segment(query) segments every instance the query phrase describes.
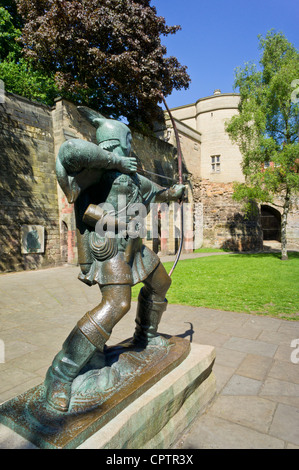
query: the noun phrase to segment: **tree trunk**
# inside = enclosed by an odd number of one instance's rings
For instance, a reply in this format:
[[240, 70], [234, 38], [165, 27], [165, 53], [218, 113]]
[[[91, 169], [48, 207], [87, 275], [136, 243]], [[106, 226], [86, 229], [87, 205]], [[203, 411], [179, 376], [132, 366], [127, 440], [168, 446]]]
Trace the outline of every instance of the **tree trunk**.
[[287, 219], [289, 210], [290, 202], [290, 196], [288, 190], [287, 190], [284, 203], [282, 216], [281, 225], [281, 260], [286, 260], [288, 259], [287, 248]]

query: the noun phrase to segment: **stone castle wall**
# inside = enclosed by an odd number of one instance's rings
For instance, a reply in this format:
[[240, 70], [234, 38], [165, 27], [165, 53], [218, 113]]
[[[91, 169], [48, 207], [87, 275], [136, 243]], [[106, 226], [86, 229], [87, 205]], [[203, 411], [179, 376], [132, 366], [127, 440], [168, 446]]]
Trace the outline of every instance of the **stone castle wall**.
[[[58, 206], [57, 187], [54, 164], [55, 166], [52, 118], [50, 108], [13, 95], [7, 94], [4, 103], [0, 105], [0, 163], [1, 167], [0, 180], [0, 271], [27, 269], [57, 264], [60, 260], [60, 240], [58, 222]], [[23, 225], [42, 225], [45, 230], [45, 253], [21, 254], [21, 229]]]
[[[283, 199], [275, 199], [275, 206], [270, 204], [261, 204], [254, 207], [253, 214], [246, 218], [244, 210], [243, 203], [239, 203], [233, 200], [233, 183], [220, 183], [212, 182], [207, 179], [196, 178], [192, 177], [194, 208], [195, 232], [195, 244], [194, 248], [207, 247], [221, 248], [236, 251], [258, 251], [263, 249], [263, 233], [261, 221], [261, 206], [272, 207], [282, 215], [283, 209], [276, 204], [283, 205]], [[299, 250], [299, 209], [298, 198], [293, 197], [291, 207], [288, 215], [287, 234], [287, 246], [289, 250]]]
[[221, 248], [234, 251], [246, 251], [262, 249], [262, 233], [259, 221], [259, 215], [246, 219], [242, 208], [242, 204], [236, 202], [232, 199], [233, 187], [233, 183], [217, 183], [202, 179], [193, 179], [192, 181], [195, 209], [197, 205], [200, 207], [202, 225], [197, 227], [197, 230], [202, 232], [200, 237], [202, 246]]
[[[232, 198], [233, 193], [232, 182], [244, 182], [244, 176], [242, 172], [242, 156], [237, 145], [232, 143], [225, 129], [227, 121], [238, 112], [239, 94], [223, 93], [216, 89], [214, 95], [199, 99], [194, 103], [171, 109], [172, 116], [176, 122], [187, 172], [191, 173], [193, 190], [195, 236], [194, 241], [194, 249], [204, 246], [242, 250], [258, 250], [262, 248], [263, 231], [262, 226], [265, 219], [262, 214], [261, 205], [255, 209], [260, 213], [255, 217], [245, 218], [242, 203], [238, 204]], [[289, 249], [299, 249], [299, 200], [296, 196], [288, 216], [287, 239]], [[171, 121], [166, 112], [166, 128], [156, 133], [161, 138], [170, 138], [171, 144], [176, 145]], [[272, 207], [277, 210], [282, 214], [282, 208]]]

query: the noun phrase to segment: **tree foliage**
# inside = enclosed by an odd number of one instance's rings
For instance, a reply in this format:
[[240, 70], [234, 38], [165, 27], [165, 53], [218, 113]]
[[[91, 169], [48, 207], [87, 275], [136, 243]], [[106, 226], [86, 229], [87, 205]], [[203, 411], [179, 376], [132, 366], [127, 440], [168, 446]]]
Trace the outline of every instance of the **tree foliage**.
[[17, 6], [15, 0], [1, 0], [0, 5], [3, 8], [10, 14], [13, 25], [18, 28], [21, 29], [23, 25], [22, 17], [18, 14], [17, 10]]
[[259, 37], [259, 45], [262, 52], [259, 67], [251, 63], [246, 63], [244, 67], [236, 69], [234, 89], [239, 89], [240, 97], [239, 114], [232, 117], [226, 128], [233, 142], [237, 143], [243, 156], [242, 166], [245, 177], [245, 184], [235, 184], [234, 198], [238, 200], [244, 199], [248, 201], [254, 199], [258, 201], [276, 204], [280, 198], [282, 209], [282, 247], [284, 252], [283, 256], [286, 257], [286, 221], [292, 198], [299, 191], [299, 104], [296, 98], [294, 86], [299, 85], [299, 53], [283, 34], [272, 30], [266, 34], [265, 38]]
[[20, 44], [18, 44], [17, 40], [21, 35], [21, 30], [14, 25], [12, 17], [8, 10], [3, 7], [0, 7], [0, 60], [2, 61], [6, 59], [9, 54], [13, 54], [15, 57], [19, 57], [22, 49]]
[[188, 88], [190, 80], [185, 67], [181, 65], [175, 57], [165, 57], [167, 50], [161, 43], [161, 36], [177, 33], [179, 26], [167, 26], [164, 18], [158, 16], [155, 7], [151, 6], [149, 0], [15, 0], [24, 22], [22, 37], [25, 55], [42, 70], [48, 74], [55, 74], [55, 82], [62, 96], [70, 99], [75, 103], [88, 105], [114, 118], [125, 116], [132, 125], [141, 121], [150, 124], [154, 118], [161, 117], [161, 109], [157, 106], [161, 91], [166, 97], [175, 89]]
[[20, 95], [32, 100], [41, 102], [50, 106], [52, 105], [55, 98], [58, 94], [53, 78], [49, 77], [32, 66], [28, 60], [21, 58], [17, 61], [15, 59], [13, 55], [9, 55], [4, 61], [0, 62], [0, 79], [3, 80], [6, 91]]
[[6, 1], [5, 4], [6, 8], [0, 6], [0, 79], [4, 82], [5, 90], [19, 95], [51, 105], [58, 92], [54, 82], [54, 78], [35, 68], [31, 61], [22, 57], [22, 46], [19, 41], [21, 34], [21, 21], [17, 14], [12, 2]]

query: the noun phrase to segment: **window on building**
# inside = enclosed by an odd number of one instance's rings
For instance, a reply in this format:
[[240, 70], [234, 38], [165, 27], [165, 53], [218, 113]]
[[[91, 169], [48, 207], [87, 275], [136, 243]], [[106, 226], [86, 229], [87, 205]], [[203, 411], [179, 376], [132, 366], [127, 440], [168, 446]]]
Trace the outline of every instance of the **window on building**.
[[220, 155], [213, 155], [215, 156], [211, 156], [211, 168], [212, 172], [220, 172]]

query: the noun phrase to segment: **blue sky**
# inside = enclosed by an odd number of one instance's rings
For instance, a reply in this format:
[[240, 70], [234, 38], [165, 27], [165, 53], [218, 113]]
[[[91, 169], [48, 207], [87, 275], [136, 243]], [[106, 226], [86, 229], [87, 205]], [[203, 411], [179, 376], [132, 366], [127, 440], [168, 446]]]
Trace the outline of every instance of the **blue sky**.
[[299, 50], [299, 0], [152, 0], [151, 5], [156, 7], [158, 15], [164, 16], [168, 25], [181, 25], [182, 30], [173, 35], [162, 37], [162, 42], [167, 48], [167, 56], [176, 56], [181, 64], [186, 65], [192, 81], [188, 90], [175, 91], [167, 99], [168, 106], [174, 107], [192, 103], [203, 97], [213, 94], [215, 89], [220, 89], [224, 93], [233, 92], [234, 72], [235, 68], [249, 61], [258, 63], [260, 55], [258, 47], [258, 34], [265, 36], [270, 29], [283, 32], [288, 40]]

